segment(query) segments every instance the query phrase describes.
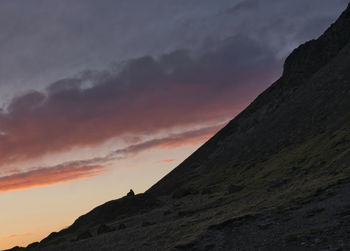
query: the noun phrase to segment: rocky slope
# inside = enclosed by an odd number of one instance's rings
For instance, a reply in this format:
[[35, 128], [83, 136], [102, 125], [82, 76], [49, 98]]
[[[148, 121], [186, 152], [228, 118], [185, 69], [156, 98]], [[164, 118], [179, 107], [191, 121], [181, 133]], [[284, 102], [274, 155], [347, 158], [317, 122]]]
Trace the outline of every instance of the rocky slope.
[[254, 101], [250, 106], [186, 160], [144, 194], [126, 197], [103, 205], [78, 219], [72, 226], [58, 233], [52, 234], [41, 242], [30, 245], [27, 250], [215, 250], [350, 250], [350, 203], [347, 199], [350, 194], [350, 5], [337, 21], [319, 38], [301, 45], [286, 60], [282, 77]]

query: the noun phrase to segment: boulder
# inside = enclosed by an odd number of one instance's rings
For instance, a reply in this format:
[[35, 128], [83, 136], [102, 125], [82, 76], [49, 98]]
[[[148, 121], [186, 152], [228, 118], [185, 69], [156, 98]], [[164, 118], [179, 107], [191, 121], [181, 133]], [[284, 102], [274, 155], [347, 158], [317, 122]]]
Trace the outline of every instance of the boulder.
[[78, 235], [76, 240], [79, 241], [77, 240], [82, 240], [87, 239], [92, 237], [92, 234], [88, 231], [84, 231], [86, 232], [83, 232]]
[[146, 227], [149, 226], [156, 224], [153, 222], [146, 221], [142, 223], [142, 227]]
[[244, 188], [241, 186], [239, 186], [231, 184], [232, 185], [229, 185], [228, 189], [228, 193], [230, 194], [238, 192], [242, 190]]
[[197, 195], [199, 192], [194, 188], [188, 187], [186, 188], [181, 188], [175, 191], [172, 197], [175, 199], [178, 199], [189, 196], [190, 195]]
[[27, 249], [33, 249], [38, 247], [39, 246], [39, 242], [35, 242], [30, 244], [27, 246]]
[[102, 224], [98, 227], [97, 232], [98, 236], [99, 235], [115, 231], [116, 229], [114, 227], [105, 225], [106, 224]]

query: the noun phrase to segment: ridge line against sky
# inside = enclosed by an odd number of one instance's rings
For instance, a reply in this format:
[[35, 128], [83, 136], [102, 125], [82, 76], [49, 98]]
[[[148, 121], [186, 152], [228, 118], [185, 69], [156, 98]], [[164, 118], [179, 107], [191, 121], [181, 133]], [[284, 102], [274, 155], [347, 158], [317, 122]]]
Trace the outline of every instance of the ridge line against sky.
[[[207, 30], [197, 35], [201, 38], [193, 46], [193, 41], [197, 38], [189, 33], [184, 38], [188, 43], [180, 42], [161, 50], [172, 52], [153, 51], [154, 56], [146, 56], [138, 57], [134, 54], [128, 54], [134, 58], [112, 65], [104, 70], [86, 70], [72, 76], [41, 87], [35, 84], [30, 87], [37, 90], [22, 92], [23, 94], [7, 99], [7, 104], [0, 112], [0, 177], [10, 175], [14, 168], [7, 167], [8, 163], [14, 164], [38, 159], [51, 154], [58, 154], [88, 147], [96, 147], [113, 138], [122, 138], [131, 134], [137, 138], [176, 128], [190, 128], [194, 126], [202, 126], [232, 118], [279, 76], [284, 58], [290, 50], [307, 37], [323, 30], [333, 17], [329, 12], [330, 3], [320, 2], [320, 10], [314, 11], [310, 2], [302, 7], [310, 11], [307, 17], [299, 13], [301, 9], [298, 4], [291, 5], [274, 0], [268, 0], [276, 8], [265, 14], [268, 3], [258, 0], [224, 1], [220, 4], [205, 2], [199, 6], [190, 1], [182, 6], [178, 4], [159, 5], [166, 12], [172, 10], [174, 14], [163, 27], [158, 27], [161, 16], [154, 20], [144, 13], [132, 20], [121, 14], [119, 21], [124, 20], [126, 25], [132, 27], [138, 18], [146, 18], [158, 32], [165, 32], [162, 37], [167, 37], [168, 28], [174, 33], [178, 29], [184, 29], [190, 32], [204, 21]], [[75, 32], [87, 35], [84, 29], [77, 31], [75, 25], [84, 20], [88, 21], [103, 10], [106, 17], [111, 14], [107, 9], [91, 8], [96, 5], [89, 1], [84, 5], [86, 12], [77, 20], [68, 18], [75, 13], [75, 4], [68, 6], [61, 2], [54, 19], [48, 16], [50, 7], [40, 0], [34, 10], [30, 4], [26, 10], [11, 27], [21, 27], [22, 22], [32, 19], [34, 24], [40, 27], [42, 33], [35, 31], [32, 35], [25, 33], [27, 39], [42, 41], [44, 33], [50, 48], [55, 44], [71, 51], [62, 40], [60, 46], [53, 40], [47, 40], [52, 35], [41, 20], [45, 18], [63, 28], [67, 21], [73, 25], [65, 33], [55, 28], [55, 36], [61, 33], [66, 35]], [[22, 61], [18, 64], [11, 59], [14, 66], [25, 74], [33, 73], [31, 66]], [[8, 41], [16, 41], [23, 36], [8, 32], [7, 40], [1, 40], [5, 49]], [[133, 3], [107, 1], [104, 5], [131, 7]], [[10, 10], [17, 5], [13, 2], [5, 1], [2, 6]], [[49, 58], [28, 54], [36, 58], [38, 63]], [[61, 61], [53, 50], [51, 52], [58, 62], [70, 62], [66, 60]], [[134, 44], [133, 46], [145, 48], [144, 53], [151, 52], [146, 47]], [[195, 9], [183, 11], [183, 6], [191, 6]], [[236, 20], [228, 23], [232, 28], [228, 28], [223, 20]], [[53, 166], [59, 167], [70, 160], [65, 160]], [[238, 30], [238, 24], [247, 26], [245, 30]], [[278, 13], [286, 15], [285, 19], [274, 16]], [[9, 24], [4, 14], [2, 23]], [[40, 13], [38, 21], [32, 13]], [[30, 171], [18, 169], [18, 174]], [[114, 18], [100, 21], [110, 23]], [[160, 1], [153, 1], [147, 8]], [[254, 12], [254, 20], [248, 17]], [[117, 21], [114, 28], [118, 30], [119, 25]], [[30, 44], [29, 48], [34, 49], [36, 45]], [[346, 2], [338, 0], [340, 6]], [[26, 28], [35, 27], [28, 23]], [[181, 46], [189, 49], [175, 49]], [[289, 15], [294, 15], [292, 19], [287, 19]], [[82, 67], [72, 67], [78, 71]], [[10, 71], [3, 76], [10, 76]], [[2, 83], [8, 82], [3, 77]], [[326, 9], [322, 12], [322, 4]], [[215, 21], [210, 25], [209, 20]], [[106, 60], [113, 60], [106, 56]], [[23, 60], [23, 55], [18, 57]], [[155, 39], [161, 39], [155, 35]]]
[[74, 0], [0, 0], [0, 148], [0, 203], [2, 207], [0, 234], [0, 249], [27, 245], [71, 224], [76, 218], [108, 200], [121, 197], [131, 188], [137, 193], [145, 191], [179, 164], [224, 125], [241, 111], [281, 75], [284, 59], [298, 45], [321, 35], [346, 7], [348, 0], [222, 0], [218, 1], [206, 0]]
[[[56, 154], [86, 147], [96, 147], [106, 141], [118, 137], [122, 139], [126, 135], [137, 137], [151, 136], [161, 131], [167, 131], [204, 126], [226, 120], [239, 112], [261, 87], [257, 86], [262, 81], [255, 78], [258, 76], [268, 82], [272, 81], [277, 74], [275, 68], [278, 63], [271, 54], [249, 39], [241, 37], [227, 41], [221, 46], [198, 57], [191, 56], [188, 51], [182, 50], [163, 55], [157, 59], [146, 57], [132, 60], [124, 64], [123, 69], [115, 72], [85, 72], [78, 77], [63, 79], [48, 86], [45, 92], [33, 91], [13, 99], [6, 109], [0, 113], [0, 164], [2, 164], [2, 177], [14, 169], [3, 167], [8, 163], [14, 164], [40, 158], [50, 154]], [[233, 56], [231, 52], [239, 47], [244, 50], [247, 45], [250, 49], [251, 56], [246, 58]], [[241, 96], [232, 100], [232, 93], [236, 92]], [[235, 84], [243, 81], [246, 85], [237, 87]], [[202, 95], [197, 95], [199, 89]]]

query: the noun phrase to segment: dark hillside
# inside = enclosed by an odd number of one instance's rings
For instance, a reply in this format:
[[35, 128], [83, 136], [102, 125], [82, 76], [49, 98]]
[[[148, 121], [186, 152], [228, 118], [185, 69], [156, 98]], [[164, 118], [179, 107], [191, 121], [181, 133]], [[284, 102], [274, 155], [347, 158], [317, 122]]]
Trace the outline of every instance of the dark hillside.
[[[209, 182], [213, 181], [211, 172], [224, 176], [230, 179], [242, 170], [244, 163], [253, 164], [266, 161], [277, 154], [282, 150], [287, 151], [294, 151], [306, 144], [307, 140], [315, 140], [323, 135], [332, 135], [347, 125], [350, 107], [349, 98], [349, 60], [348, 53], [349, 49], [350, 33], [345, 31], [350, 29], [350, 6], [338, 20], [317, 40], [310, 41], [296, 49], [286, 60], [284, 74], [281, 78], [255, 100], [249, 107], [233, 120], [229, 124], [172, 172], [150, 189], [149, 193], [158, 194], [166, 194], [180, 186], [196, 180], [192, 173], [201, 172], [201, 185], [210, 186], [210, 183], [202, 183], [204, 174], [210, 176]], [[328, 153], [328, 149], [323, 149]]]
[[217, 134], [181, 164], [152, 187], [144, 194], [124, 198], [106, 203], [78, 219], [70, 228], [51, 235], [40, 243], [33, 244], [30, 250], [350, 250], [350, 204], [348, 200], [350, 193], [350, 4], [337, 21], [319, 38], [301, 45], [286, 60], [283, 76]]

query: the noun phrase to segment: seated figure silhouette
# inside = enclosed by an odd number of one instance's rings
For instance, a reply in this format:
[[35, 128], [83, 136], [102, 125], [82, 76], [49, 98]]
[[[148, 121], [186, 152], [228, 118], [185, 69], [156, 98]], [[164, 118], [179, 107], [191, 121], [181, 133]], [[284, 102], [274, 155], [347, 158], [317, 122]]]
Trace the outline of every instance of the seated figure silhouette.
[[136, 194], [134, 192], [131, 188], [130, 190], [127, 194], [128, 197], [133, 196]]

